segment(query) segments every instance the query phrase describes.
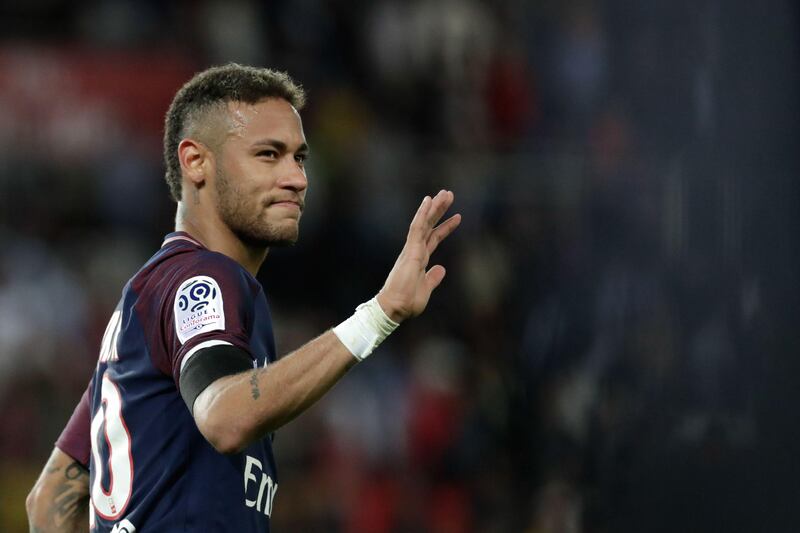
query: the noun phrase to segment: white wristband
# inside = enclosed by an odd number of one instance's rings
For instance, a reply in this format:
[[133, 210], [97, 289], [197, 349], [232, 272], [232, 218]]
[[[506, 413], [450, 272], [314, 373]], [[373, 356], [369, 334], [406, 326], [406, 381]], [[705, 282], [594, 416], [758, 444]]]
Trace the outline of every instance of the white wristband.
[[390, 319], [381, 308], [376, 297], [358, 306], [355, 313], [332, 330], [339, 339], [360, 362], [371, 354], [374, 349], [390, 334], [397, 328], [399, 324]]

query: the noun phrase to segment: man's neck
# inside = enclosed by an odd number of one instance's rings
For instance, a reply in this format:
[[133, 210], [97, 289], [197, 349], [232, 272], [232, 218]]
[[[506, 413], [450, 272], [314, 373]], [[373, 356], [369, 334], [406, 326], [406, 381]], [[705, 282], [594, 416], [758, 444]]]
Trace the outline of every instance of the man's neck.
[[231, 231], [229, 227], [215, 216], [198, 216], [185, 206], [183, 202], [179, 202], [176, 216], [175, 229], [186, 233], [210, 250], [224, 254], [243, 266], [251, 275], [255, 276], [266, 258], [269, 248], [248, 246]]

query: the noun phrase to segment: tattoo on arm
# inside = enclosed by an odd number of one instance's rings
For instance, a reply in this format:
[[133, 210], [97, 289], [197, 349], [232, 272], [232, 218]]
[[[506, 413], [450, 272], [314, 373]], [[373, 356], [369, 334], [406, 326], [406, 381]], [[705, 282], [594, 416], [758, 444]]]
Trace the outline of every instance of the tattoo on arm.
[[263, 368], [260, 368], [252, 372], [250, 380], [251, 388], [251, 394], [253, 399], [256, 400], [260, 397], [261, 393], [259, 385], [259, 378], [262, 373], [267, 369]]
[[[76, 461], [68, 465], [64, 471], [63, 476], [55, 487], [54, 495], [51, 506], [47, 509], [48, 523], [61, 528], [68, 526], [88, 526], [88, 507], [89, 503], [88, 492], [88, 472], [83, 465]], [[83, 517], [87, 517], [85, 524], [78, 523]], [[61, 468], [54, 468], [52, 474], [56, 474]]]

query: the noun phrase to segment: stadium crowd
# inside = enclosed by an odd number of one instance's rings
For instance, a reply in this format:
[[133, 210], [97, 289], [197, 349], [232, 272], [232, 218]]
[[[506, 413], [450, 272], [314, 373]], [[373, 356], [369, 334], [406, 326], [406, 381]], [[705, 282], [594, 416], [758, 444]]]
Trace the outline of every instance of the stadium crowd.
[[440, 188], [452, 189], [464, 220], [460, 232], [438, 251], [449, 272], [424, 319], [408, 323], [318, 405], [277, 434], [275, 444], [281, 478], [273, 519], [276, 531], [409, 532], [497, 532], [754, 531], [752, 506], [767, 505], [757, 488], [768, 476], [741, 468], [759, 452], [765, 426], [760, 388], [772, 369], [767, 352], [781, 350], [782, 314], [763, 305], [773, 287], [750, 246], [759, 239], [746, 174], [711, 162], [739, 161], [718, 149], [730, 139], [724, 112], [725, 59], [719, 49], [730, 33], [718, 2], [545, 2], [460, 0], [135, 2], [38, 1], [5, 8], [0, 53], [0, 402], [0, 495], [0, 530], [26, 531], [22, 500], [89, 379], [100, 338], [124, 282], [172, 229], [172, 211], [161, 164], [161, 121], [172, 93], [191, 73], [211, 64], [233, 61], [284, 68], [305, 85], [311, 99], [303, 117], [312, 152], [308, 170], [310, 184], [300, 240], [294, 248], [273, 250], [260, 276], [274, 314], [279, 352], [284, 354], [347, 316], [353, 306], [373, 295], [388, 272], [419, 196]]

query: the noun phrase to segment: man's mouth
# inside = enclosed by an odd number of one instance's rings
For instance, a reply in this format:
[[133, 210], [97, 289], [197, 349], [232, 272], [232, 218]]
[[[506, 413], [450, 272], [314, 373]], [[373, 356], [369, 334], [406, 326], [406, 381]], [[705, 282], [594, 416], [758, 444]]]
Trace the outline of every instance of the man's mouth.
[[295, 209], [302, 212], [304, 206], [301, 202], [294, 200], [283, 200], [281, 201], [276, 201], [269, 204], [272, 206], [276, 206], [283, 207], [289, 209]]

